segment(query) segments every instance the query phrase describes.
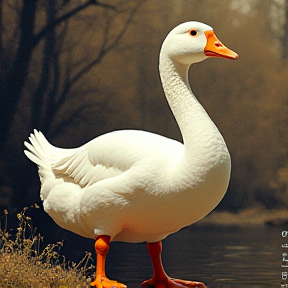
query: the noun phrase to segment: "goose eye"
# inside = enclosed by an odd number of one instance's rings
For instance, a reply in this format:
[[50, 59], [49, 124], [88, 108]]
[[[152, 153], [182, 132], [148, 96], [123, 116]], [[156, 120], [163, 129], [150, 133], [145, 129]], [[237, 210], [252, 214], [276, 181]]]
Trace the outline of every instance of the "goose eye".
[[194, 37], [198, 35], [198, 31], [194, 29], [190, 29], [192, 30], [189, 30], [189, 34]]

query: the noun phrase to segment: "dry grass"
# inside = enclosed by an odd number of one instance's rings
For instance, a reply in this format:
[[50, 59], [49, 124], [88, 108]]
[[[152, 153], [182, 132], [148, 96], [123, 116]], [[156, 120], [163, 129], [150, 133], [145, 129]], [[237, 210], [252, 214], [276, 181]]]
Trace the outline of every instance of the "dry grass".
[[[85, 288], [90, 287], [91, 280], [85, 276], [88, 274], [86, 273], [95, 269], [92, 265], [88, 267], [88, 263], [92, 255], [87, 253], [80, 263], [76, 264], [67, 262], [65, 257], [60, 255], [59, 251], [64, 242], [59, 242], [55, 244], [49, 244], [40, 252], [40, 245], [43, 239], [40, 235], [34, 235], [36, 229], [32, 229], [31, 220], [25, 213], [28, 208], [24, 208], [22, 212], [18, 214], [19, 223], [18, 232], [14, 235], [7, 234], [7, 218], [8, 212], [4, 211], [1, 221], [4, 227], [0, 227], [0, 288], [6, 288], [10, 287], [33, 288]], [[34, 204], [33, 207], [38, 208]]]

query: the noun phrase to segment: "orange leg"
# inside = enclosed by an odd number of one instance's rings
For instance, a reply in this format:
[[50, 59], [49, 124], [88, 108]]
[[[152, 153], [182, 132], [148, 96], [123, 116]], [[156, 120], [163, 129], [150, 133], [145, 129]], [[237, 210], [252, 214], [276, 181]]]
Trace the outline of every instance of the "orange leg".
[[101, 235], [96, 237], [95, 246], [97, 257], [96, 273], [95, 280], [89, 285], [94, 286], [97, 288], [126, 288], [127, 286], [123, 284], [116, 281], [111, 280], [106, 277], [105, 268], [105, 263], [107, 254], [108, 254], [110, 242], [110, 236], [105, 235]]
[[147, 243], [148, 252], [151, 259], [153, 270], [153, 278], [142, 283], [141, 286], [144, 288], [148, 288], [152, 287], [159, 288], [203, 288], [207, 287], [202, 283], [200, 282], [187, 281], [178, 279], [172, 279], [168, 277], [163, 268], [161, 257], [162, 247], [162, 243], [160, 240], [159, 242], [153, 243]]

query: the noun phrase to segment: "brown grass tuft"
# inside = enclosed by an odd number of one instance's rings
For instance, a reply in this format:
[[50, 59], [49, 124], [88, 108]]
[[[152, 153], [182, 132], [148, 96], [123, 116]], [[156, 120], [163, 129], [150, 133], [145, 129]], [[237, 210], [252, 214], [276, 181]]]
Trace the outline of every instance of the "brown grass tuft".
[[[10, 235], [7, 231], [7, 220], [8, 210], [4, 211], [1, 221], [3, 227], [0, 226], [0, 288], [6, 288], [10, 287], [33, 288], [89, 288], [91, 280], [86, 277], [87, 273], [95, 268], [92, 265], [88, 267], [88, 263], [91, 258], [91, 253], [87, 253], [82, 260], [78, 264], [67, 262], [65, 256], [59, 254], [59, 250], [63, 245], [63, 241], [55, 244], [49, 244], [40, 252], [40, 245], [44, 238], [39, 235], [34, 235], [36, 230], [32, 228], [32, 220], [25, 213], [29, 208], [25, 207], [17, 216], [19, 220], [19, 226], [15, 235]], [[34, 209], [39, 206], [33, 205]]]

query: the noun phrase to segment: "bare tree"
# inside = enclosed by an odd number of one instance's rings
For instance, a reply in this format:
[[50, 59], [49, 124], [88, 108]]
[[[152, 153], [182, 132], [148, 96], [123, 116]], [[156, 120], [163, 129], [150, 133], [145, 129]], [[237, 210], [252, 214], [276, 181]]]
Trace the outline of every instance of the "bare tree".
[[[15, 144], [11, 135], [20, 135], [25, 127], [25, 139], [33, 127], [42, 130], [51, 140], [69, 126], [76, 130], [85, 122], [89, 123], [109, 98], [101, 98], [101, 105], [97, 99], [90, 100], [92, 94], [97, 94], [97, 87], [88, 81], [91, 70], [99, 64], [111, 51], [115, 50], [121, 41], [139, 8], [144, 1], [138, 0], [133, 1], [121, 0], [113, 2], [101, 3], [96, 0], [78, 1], [22, 1], [0, 3], [0, 62], [1, 66], [0, 75], [0, 194], [4, 186], [9, 188], [19, 198], [24, 199], [23, 195], [28, 195], [26, 191], [31, 185], [32, 178], [28, 175], [29, 169], [23, 169], [24, 164], [19, 163], [19, 156], [23, 155], [23, 138]], [[9, 22], [4, 10], [12, 13], [19, 22], [12, 27], [1, 25]], [[15, 5], [21, 3], [20, 7]]]
[[[129, 8], [122, 11], [115, 7], [105, 14], [105, 20], [99, 26], [103, 31], [101, 40], [97, 38], [99, 47], [98, 52], [94, 54], [92, 58], [88, 58], [84, 57], [84, 61], [73, 61], [72, 56], [73, 48], [70, 49], [70, 54], [66, 63], [60, 63], [64, 39], [69, 28], [67, 21], [62, 29], [58, 34], [53, 28], [46, 36], [43, 51], [41, 78], [32, 98], [31, 105], [32, 109], [31, 118], [32, 128], [37, 127], [45, 133], [49, 133], [53, 137], [60, 133], [62, 129], [74, 123], [74, 119], [84, 111], [91, 109], [91, 104], [85, 102], [72, 108], [68, 116], [58, 122], [56, 127], [51, 130], [51, 126], [55, 117], [67, 102], [67, 101], [73, 97], [71, 92], [78, 82], [96, 66], [108, 53], [116, 48], [127, 30], [136, 12], [144, 1], [137, 1]], [[56, 1], [49, 1], [47, 8], [47, 17], [50, 23], [55, 23], [55, 11]], [[111, 24], [111, 18], [115, 18], [115, 13], [122, 15], [123, 19], [117, 30]], [[82, 95], [86, 92], [82, 90], [79, 94]], [[95, 92], [95, 88], [90, 88]]]
[[[0, 151], [3, 151], [17, 108], [20, 99], [28, 76], [33, 52], [38, 47], [40, 42], [44, 39], [43, 61], [42, 62], [41, 76], [34, 93], [32, 104], [32, 118], [34, 123], [39, 121], [46, 124], [45, 130], [48, 130], [53, 117], [61, 107], [67, 98], [71, 88], [81, 77], [87, 73], [110, 51], [116, 47], [130, 22], [137, 8], [131, 11], [131, 16], [123, 26], [122, 33], [118, 34], [111, 43], [103, 39], [103, 46], [98, 56], [75, 73], [66, 74], [64, 89], [59, 93], [59, 79], [60, 74], [59, 55], [60, 49], [57, 45], [57, 29], [61, 24], [66, 23], [81, 12], [93, 6], [99, 9], [110, 10], [115, 13], [119, 13], [115, 7], [108, 4], [101, 3], [96, 0], [88, 0], [75, 6], [75, 2], [70, 4], [71, 1], [63, 1], [63, 3], [57, 3], [60, 1], [49, 1], [45, 2], [45, 6], [46, 21], [41, 29], [37, 32], [37, 13], [40, 13], [39, 9], [44, 9], [40, 5], [39, 1], [23, 1], [21, 7], [16, 7], [19, 11], [19, 39], [18, 43], [14, 43], [14, 47], [17, 47], [14, 58], [9, 60], [11, 63], [8, 67], [6, 59], [10, 51], [5, 51], [5, 47], [3, 43], [3, 26], [1, 22], [0, 44], [1, 58], [0, 89], [1, 93], [0, 102], [0, 125], [1, 129], [0, 138]], [[54, 81], [49, 93], [49, 104], [49, 109], [44, 110], [44, 97], [52, 73]], [[3, 2], [0, 3], [0, 21], [3, 21]], [[41, 113], [44, 111], [45, 116], [40, 119]], [[61, 14], [58, 11], [66, 11]]]

